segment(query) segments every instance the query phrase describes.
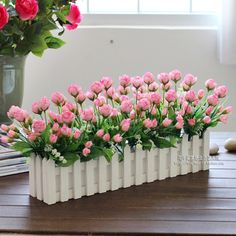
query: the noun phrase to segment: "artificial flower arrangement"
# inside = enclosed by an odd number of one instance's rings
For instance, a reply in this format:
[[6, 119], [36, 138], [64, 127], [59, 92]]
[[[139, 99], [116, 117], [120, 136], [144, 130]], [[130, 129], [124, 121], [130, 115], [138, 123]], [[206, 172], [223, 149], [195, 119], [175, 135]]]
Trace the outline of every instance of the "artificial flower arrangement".
[[[56, 165], [65, 167], [71, 165], [76, 161], [86, 162], [92, 159], [103, 156], [110, 162], [114, 153], [118, 153], [120, 160], [124, 159], [124, 149], [127, 144], [134, 150], [136, 146], [140, 146], [144, 150], [150, 150], [154, 147], [165, 148], [174, 147], [184, 134], [188, 135], [189, 140], [196, 135], [202, 137], [207, 128], [216, 126], [220, 122], [226, 123], [227, 116], [232, 110], [231, 106], [225, 107], [223, 106], [227, 92], [226, 86], [218, 86], [212, 78], [205, 82], [206, 90], [194, 91], [193, 87], [198, 78], [188, 73], [178, 87], [182, 77], [178, 69], [171, 72], [158, 74], [158, 82], [152, 73], [145, 73], [143, 77], [138, 76], [132, 78], [126, 75], [119, 77], [119, 87], [115, 88], [111, 77], [104, 77], [99, 81], [95, 81], [86, 93], [76, 84], [69, 85], [68, 91], [73, 101], [68, 100], [62, 93], [56, 92], [52, 94], [51, 101], [57, 108], [57, 113], [49, 109], [51, 104], [48, 98], [44, 97], [39, 101], [32, 104], [32, 111], [40, 117], [35, 118], [26, 111], [13, 105], [8, 112], [8, 117], [16, 123], [9, 126], [4, 125], [0, 126], [8, 135], [1, 137], [1, 141], [10, 143], [14, 142], [13, 149], [22, 152], [25, 156], [29, 156], [33, 153], [42, 157], [55, 161]], [[88, 101], [92, 103], [91, 107], [86, 106]]]
[[43, 52], [48, 48], [52, 48], [56, 49], [62, 46], [65, 42], [60, 39], [52, 35], [51, 31], [58, 29], [59, 31], [59, 36], [63, 34], [65, 28], [70, 29], [68, 30], [76, 29], [81, 20], [81, 17], [79, 9], [74, 0], [2, 0], [0, 3], [0, 55], [8, 55], [13, 56], [17, 55], [22, 56], [26, 55], [31, 52], [38, 56], [42, 56]]

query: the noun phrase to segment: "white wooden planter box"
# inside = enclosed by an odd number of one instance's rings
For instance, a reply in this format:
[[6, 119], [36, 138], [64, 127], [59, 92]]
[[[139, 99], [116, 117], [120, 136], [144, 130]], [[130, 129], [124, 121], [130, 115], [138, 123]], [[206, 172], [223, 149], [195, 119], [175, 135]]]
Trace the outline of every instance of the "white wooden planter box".
[[114, 155], [111, 163], [108, 163], [105, 158], [101, 157], [96, 160], [81, 163], [80, 161], [75, 162], [73, 166], [67, 167], [56, 167], [54, 161], [36, 156], [32, 156], [29, 163], [30, 171], [29, 179], [30, 189], [30, 195], [49, 204], [53, 204], [60, 201], [63, 202], [72, 199], [77, 199], [86, 196], [94, 195], [96, 193], [103, 193], [110, 190], [113, 191], [121, 188], [125, 188], [134, 185], [139, 185], [148, 182], [152, 182], [156, 180], [161, 180], [179, 175], [183, 175], [209, 169], [208, 161], [209, 147], [209, 133], [206, 132], [203, 139], [199, 139], [196, 135], [190, 143], [185, 135], [182, 141], [176, 148], [162, 149], [153, 149], [149, 151], [136, 150], [136, 153], [131, 153], [128, 146], [125, 151], [125, 157], [123, 162], [119, 162], [118, 155]]

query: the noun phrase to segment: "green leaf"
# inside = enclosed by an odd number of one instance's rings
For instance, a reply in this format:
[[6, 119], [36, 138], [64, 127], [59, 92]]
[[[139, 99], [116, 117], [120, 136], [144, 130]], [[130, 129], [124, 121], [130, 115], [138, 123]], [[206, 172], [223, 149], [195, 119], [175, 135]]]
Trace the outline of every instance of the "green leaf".
[[62, 40], [58, 38], [51, 36], [49, 36], [45, 38], [45, 42], [46, 42], [48, 48], [58, 49], [59, 48], [65, 44], [66, 43]]
[[114, 154], [113, 150], [111, 149], [103, 149], [103, 154], [107, 161], [110, 162], [111, 162], [112, 158], [112, 157]]
[[64, 153], [64, 156], [67, 161], [67, 163], [63, 164], [60, 163], [60, 166], [65, 167], [67, 167], [73, 165], [75, 161], [79, 160], [79, 158], [78, 154], [74, 153]]
[[172, 142], [164, 138], [158, 137], [154, 139], [153, 140], [153, 141], [156, 146], [156, 147], [161, 149], [166, 148], [174, 147], [176, 146], [172, 144]]
[[48, 48], [47, 44], [44, 39], [43, 37], [38, 37], [36, 38], [35, 38], [32, 44], [31, 49], [33, 54], [40, 57], [43, 55], [45, 49], [46, 50]]
[[20, 141], [17, 142], [11, 147], [12, 149], [23, 153], [24, 152], [27, 150], [27, 152], [30, 148], [32, 151], [32, 148], [30, 144], [26, 142]]
[[142, 149], [145, 150], [149, 150], [149, 152], [152, 148], [152, 141], [150, 140], [146, 140], [142, 142]]

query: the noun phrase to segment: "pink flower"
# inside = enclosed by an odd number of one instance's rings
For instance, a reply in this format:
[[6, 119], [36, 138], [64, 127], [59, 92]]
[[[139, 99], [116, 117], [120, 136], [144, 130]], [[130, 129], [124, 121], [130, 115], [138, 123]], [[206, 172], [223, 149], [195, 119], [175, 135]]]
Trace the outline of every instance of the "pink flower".
[[169, 102], [175, 102], [177, 98], [177, 95], [175, 90], [171, 89], [165, 94], [165, 100], [166, 98], [167, 102], [171, 103]]
[[83, 120], [87, 121], [91, 121], [92, 120], [94, 115], [93, 110], [94, 109], [89, 108], [91, 109], [83, 110], [81, 116]]
[[161, 87], [164, 91], [168, 91], [171, 87], [172, 86], [171, 82], [166, 83], [168, 84], [162, 84]]
[[149, 91], [153, 91], [154, 92], [155, 90], [156, 92], [159, 86], [156, 82], [152, 82], [154, 83], [149, 84], [148, 89]]
[[124, 87], [128, 87], [129, 86], [131, 82], [131, 78], [127, 75], [122, 75], [124, 76], [119, 77], [120, 85]]
[[32, 105], [32, 112], [36, 114], [41, 114], [42, 112], [41, 108], [40, 110], [40, 106], [39, 102], [34, 102]]
[[170, 126], [173, 121], [171, 119], [167, 118], [165, 118], [162, 123], [163, 126], [166, 127]]
[[110, 140], [110, 135], [111, 134], [107, 133], [103, 136], [103, 140], [107, 142], [111, 141]]
[[108, 77], [103, 77], [100, 82], [101, 82], [105, 89], [107, 90], [111, 87], [113, 83], [112, 78]]
[[183, 82], [182, 81], [181, 85], [184, 91], [189, 91], [190, 90], [190, 86], [189, 86]]
[[67, 126], [68, 125], [63, 125], [61, 129], [61, 133], [65, 136], [70, 137], [72, 136], [72, 129]]
[[194, 126], [196, 122], [194, 118], [190, 119], [188, 119], [188, 123], [190, 126]]
[[125, 132], [127, 132], [129, 130], [131, 123], [131, 119], [125, 119], [121, 121], [121, 130]]
[[150, 72], [146, 72], [143, 77], [144, 82], [148, 85], [152, 84], [154, 81], [154, 75]]
[[74, 113], [77, 109], [75, 104], [71, 102], [66, 102], [66, 104], [62, 107], [62, 111], [64, 112], [69, 111]]
[[157, 105], [159, 105], [161, 101], [161, 95], [158, 93], [151, 93], [150, 96], [150, 101]]
[[90, 90], [96, 94], [99, 95], [97, 94], [101, 93], [104, 87], [102, 83], [98, 81], [96, 81], [90, 86]]
[[209, 91], [215, 89], [215, 88], [217, 85], [215, 81], [216, 80], [210, 79], [208, 79], [205, 83], [205, 85], [208, 90]]
[[224, 98], [226, 95], [228, 91], [227, 87], [223, 85], [224, 86], [221, 86], [217, 87], [214, 91], [216, 95], [220, 98]]
[[112, 98], [113, 97], [115, 93], [115, 89], [112, 87], [111, 87], [107, 90], [107, 94], [109, 98]]
[[142, 98], [142, 99], [138, 101], [137, 106], [137, 110], [139, 110], [144, 111], [149, 109], [150, 107], [150, 101], [146, 98]]
[[169, 74], [170, 79], [176, 83], [177, 82], [180, 80], [181, 80], [182, 75], [180, 71], [175, 69], [176, 70], [171, 71]]
[[54, 132], [58, 132], [58, 131], [60, 127], [58, 123], [54, 123], [52, 127], [52, 131]]
[[177, 122], [175, 126], [176, 129], [182, 129], [184, 125], [184, 123], [182, 122]]
[[211, 122], [211, 118], [209, 116], [205, 116], [203, 119], [203, 122], [206, 124], [210, 124]]
[[224, 111], [225, 114], [231, 113], [233, 111], [233, 107], [231, 106], [229, 106], [225, 108]]
[[184, 79], [183, 83], [190, 87], [194, 85], [196, 83], [197, 79], [197, 77], [196, 77], [191, 74], [187, 74], [184, 78]]
[[186, 112], [187, 114], [191, 114], [193, 112], [193, 108], [191, 106], [187, 106], [186, 108]]
[[52, 111], [48, 111], [48, 114], [50, 118], [54, 121], [58, 120], [57, 119], [57, 114]]
[[62, 106], [66, 103], [66, 99], [64, 95], [62, 93], [58, 92], [54, 92], [52, 95], [51, 99], [53, 103], [57, 105], [57, 106], [62, 105]]
[[63, 122], [63, 118], [61, 114], [59, 114], [58, 116], [57, 114], [57, 118], [56, 121], [60, 124], [64, 123]]
[[203, 89], [200, 89], [198, 92], [198, 99], [200, 100], [204, 97], [205, 93]]
[[168, 109], [167, 108], [163, 108], [162, 112], [162, 116], [166, 116], [168, 113]]
[[150, 129], [151, 127], [152, 129], [152, 120], [151, 122], [150, 118], [146, 119], [145, 118], [144, 122], [143, 122], [145, 127]]
[[36, 140], [37, 136], [35, 133], [30, 132], [27, 136], [27, 138], [30, 140], [28, 141], [34, 142]]
[[98, 97], [98, 98], [94, 100], [94, 104], [98, 107], [99, 107], [103, 106], [106, 102], [106, 101], [105, 97], [101, 96]]
[[112, 119], [113, 118], [117, 117], [118, 113], [118, 110], [115, 108], [113, 108], [111, 114]]
[[132, 84], [136, 89], [140, 88], [143, 84], [143, 78], [139, 76], [135, 76], [137, 77], [132, 78]]
[[45, 121], [41, 120], [33, 120], [32, 128], [33, 128], [35, 133], [42, 133], [46, 128], [46, 126]]
[[136, 118], [136, 113], [133, 109], [130, 113], [130, 119], [133, 120]]
[[104, 135], [104, 131], [105, 130], [101, 129], [97, 131], [96, 135], [97, 137], [102, 138]]
[[70, 124], [74, 121], [75, 117], [74, 113], [73, 113], [69, 111], [66, 111], [61, 114], [62, 116], [63, 122], [68, 123], [66, 124]]
[[91, 152], [89, 148], [84, 148], [82, 152], [83, 154], [83, 156], [87, 157]]
[[221, 115], [220, 117], [220, 121], [225, 124], [227, 123], [227, 119], [228, 119], [226, 115]]
[[87, 91], [86, 93], [86, 97], [92, 101], [96, 98], [96, 95], [91, 91]]
[[195, 92], [196, 91], [190, 90], [186, 93], [185, 97], [186, 101], [190, 102], [194, 102], [197, 98]]
[[93, 146], [93, 142], [91, 141], [87, 141], [85, 144], [86, 149], [87, 148], [91, 148]]
[[81, 90], [81, 88], [76, 84], [71, 84], [68, 88], [68, 90], [67, 90], [70, 95], [74, 97], [78, 97], [77, 96]]
[[133, 105], [131, 101], [129, 100], [125, 100], [123, 101], [122, 102], [120, 108], [122, 112], [126, 113], [130, 113], [132, 111], [133, 107]]
[[182, 123], [184, 122], [183, 118], [179, 113], [176, 117], [177, 122]]
[[154, 117], [157, 113], [157, 109], [153, 107], [151, 110], [151, 113]]
[[69, 15], [67, 16], [66, 17], [67, 21], [71, 22], [69, 23], [71, 24], [67, 24], [66, 27], [68, 30], [72, 30], [77, 28], [79, 23], [81, 22], [81, 14], [79, 9], [77, 5], [73, 3], [71, 3]]
[[103, 106], [99, 107], [99, 111], [101, 115], [105, 117], [109, 117], [112, 111], [112, 106], [108, 104], [104, 104]]
[[36, 16], [39, 10], [38, 3], [36, 0], [16, 0], [15, 8], [17, 12], [19, 15], [20, 19], [24, 21], [27, 20], [33, 20]]
[[81, 91], [77, 96], [76, 99], [76, 103], [77, 101], [80, 105], [81, 104], [85, 101], [86, 97], [86, 94], [85, 96], [84, 92]]
[[166, 84], [169, 82], [170, 78], [168, 73], [160, 73], [158, 76], [158, 80], [163, 84], [165, 85]]
[[12, 142], [12, 139], [6, 136], [1, 136], [0, 138], [0, 142], [3, 143], [7, 144], [8, 143]]
[[75, 139], [79, 139], [79, 138], [81, 135], [81, 131], [79, 129], [75, 129], [74, 133], [74, 137]]
[[50, 102], [48, 98], [47, 100], [47, 96], [46, 98], [45, 96], [41, 98], [39, 102], [39, 106], [42, 111], [44, 111], [48, 110], [49, 106], [50, 106]]
[[11, 106], [11, 108], [9, 110], [7, 114], [10, 119], [14, 119], [20, 122], [24, 122], [29, 115], [28, 114], [25, 110], [22, 109], [17, 106]]
[[218, 104], [219, 100], [217, 95], [215, 94], [211, 95], [210, 94], [207, 98], [207, 101], [209, 105], [216, 106]]
[[19, 136], [15, 131], [11, 130], [9, 130], [8, 134], [7, 134], [9, 138], [15, 139], [13, 138], [18, 138]]
[[1, 4], [0, 5], [0, 17], [1, 15], [0, 20], [0, 30], [2, 30], [8, 22], [9, 20], [9, 15], [6, 8]]
[[2, 123], [1, 128], [4, 132], [8, 132], [9, 131], [9, 127], [7, 125], [3, 124]]
[[57, 142], [58, 138], [58, 136], [54, 134], [51, 134], [49, 138], [50, 143], [53, 144]]
[[114, 142], [119, 143], [122, 141], [122, 136], [120, 134], [116, 134], [113, 138]]
[[206, 110], [206, 115], [208, 115], [208, 116], [212, 113], [213, 109], [212, 105], [211, 107], [210, 105]]

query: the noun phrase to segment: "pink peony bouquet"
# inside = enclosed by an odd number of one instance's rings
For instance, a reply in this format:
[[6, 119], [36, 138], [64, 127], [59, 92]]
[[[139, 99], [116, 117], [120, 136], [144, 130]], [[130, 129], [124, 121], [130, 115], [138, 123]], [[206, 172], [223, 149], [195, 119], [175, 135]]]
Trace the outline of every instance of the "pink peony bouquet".
[[[156, 80], [152, 73], [148, 72], [143, 76], [131, 77], [124, 75], [119, 78], [119, 85], [117, 89], [113, 85], [113, 80], [109, 77], [104, 77], [99, 81], [94, 81], [86, 93], [76, 84], [70, 85], [68, 89], [71, 99], [67, 99], [62, 93], [56, 92], [52, 94], [51, 101], [45, 97], [32, 104], [32, 112], [38, 116], [33, 118], [27, 111], [13, 105], [8, 112], [8, 117], [15, 122], [11, 126], [2, 125], [2, 128], [8, 135], [0, 137], [2, 142], [13, 143], [13, 148], [28, 156], [32, 153], [54, 160], [58, 166], [67, 166], [73, 164], [75, 160], [87, 161], [102, 156], [110, 161], [114, 153], [118, 151], [121, 161], [124, 157], [124, 149], [127, 144], [134, 150], [138, 145], [144, 150], [149, 150], [154, 147], [161, 148], [175, 147], [176, 143], [180, 141], [183, 135], [188, 135], [189, 140], [195, 135], [202, 137], [207, 128], [216, 126], [220, 122], [226, 123], [227, 116], [232, 110], [231, 106], [225, 107], [223, 106], [227, 92], [226, 86], [218, 86], [214, 80], [210, 79], [206, 81], [205, 88], [195, 91], [193, 88], [198, 79], [189, 73], [182, 79], [182, 75], [177, 69], [171, 72], [159, 74]], [[50, 109], [53, 103], [57, 111]], [[89, 101], [93, 106], [86, 106]]]
[[52, 35], [50, 31], [56, 29], [60, 30], [59, 35], [63, 33], [65, 28], [69, 30], [76, 29], [81, 20], [81, 16], [80, 11], [74, 0], [4, 0], [0, 2], [0, 55], [8, 55], [13, 56], [18, 55], [22, 56], [26, 55], [30, 52], [38, 56], [42, 55], [45, 49], [50, 48], [58, 48], [64, 44], [62, 40]]

